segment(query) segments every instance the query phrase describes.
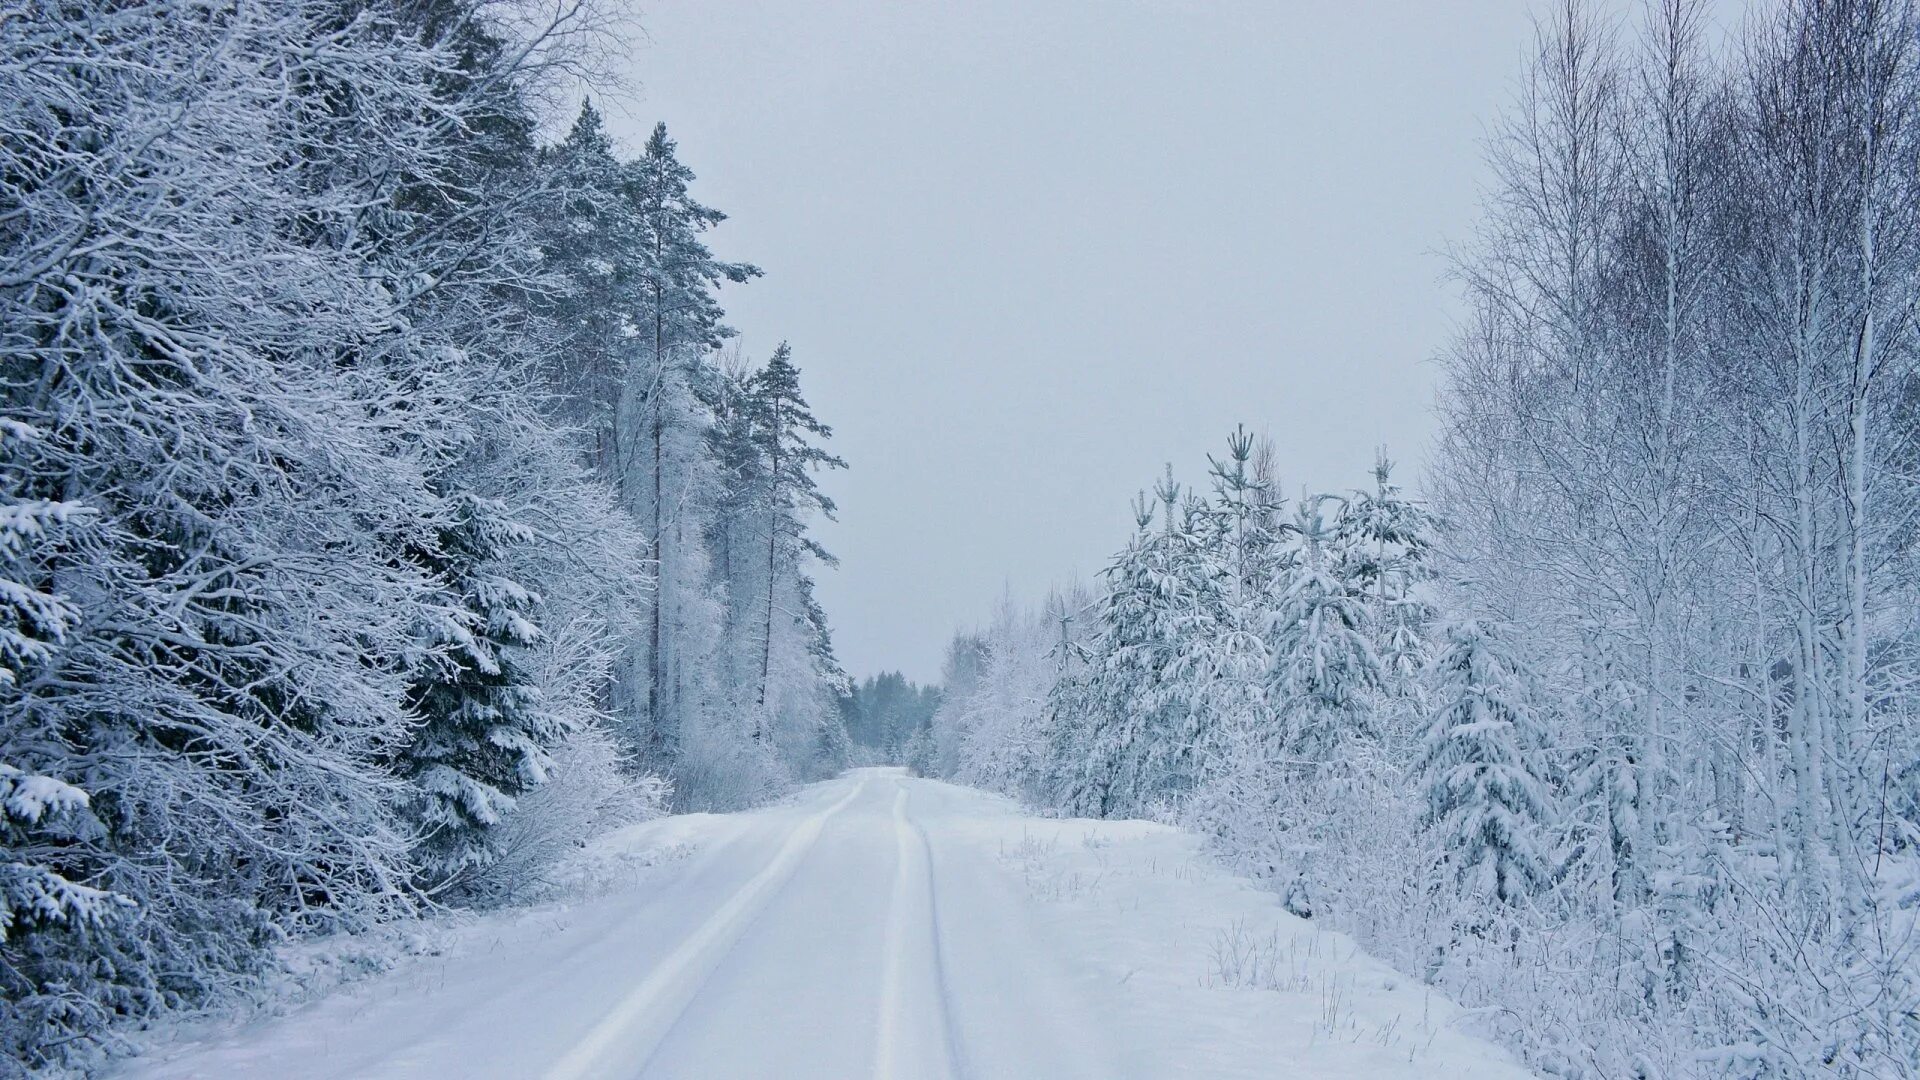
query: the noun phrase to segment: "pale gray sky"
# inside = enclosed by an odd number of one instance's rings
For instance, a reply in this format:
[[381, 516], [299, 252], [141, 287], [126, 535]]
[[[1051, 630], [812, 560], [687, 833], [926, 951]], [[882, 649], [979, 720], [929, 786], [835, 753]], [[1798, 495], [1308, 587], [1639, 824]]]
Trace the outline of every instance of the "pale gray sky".
[[732, 216], [712, 241], [722, 256], [756, 261], [768, 276], [723, 297], [752, 354], [790, 339], [811, 400], [852, 469], [828, 481], [842, 516], [821, 535], [844, 565], [818, 575], [842, 660], [856, 676], [892, 668], [933, 681], [954, 628], [984, 621], [1003, 590], [1037, 600], [1054, 581], [1094, 575], [1129, 532], [1128, 499], [1170, 460], [1191, 480], [1237, 421], [1274, 434], [1287, 489], [1359, 485], [1379, 443], [1416, 467], [1432, 429], [1433, 353], [1446, 338], [1455, 303], [1438, 250], [1467, 236], [1477, 210], [1482, 127], [1508, 99], [1530, 33], [1527, 0], [1274, 0], [1240, 3], [835, 0], [655, 0], [640, 13], [649, 37], [631, 59], [638, 98], [609, 117], [631, 147], [661, 118], [700, 177], [696, 194]]

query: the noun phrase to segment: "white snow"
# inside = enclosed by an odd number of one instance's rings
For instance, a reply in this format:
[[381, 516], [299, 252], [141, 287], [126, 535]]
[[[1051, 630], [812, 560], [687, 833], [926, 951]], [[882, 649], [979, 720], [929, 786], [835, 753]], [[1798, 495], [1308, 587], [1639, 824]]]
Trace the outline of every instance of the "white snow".
[[[857, 770], [758, 813], [672, 817], [623, 830], [588, 848], [595, 861], [630, 859], [621, 887], [586, 900], [488, 916], [458, 929], [435, 955], [418, 956], [280, 1016], [180, 1038], [122, 1066], [128, 1080], [255, 1076], [297, 1080], [422, 1077], [669, 1078], [1013, 1078], [1050, 1080], [1194, 1077], [1526, 1077], [1508, 1054], [1459, 1030], [1459, 1008], [1358, 951], [1350, 940], [1284, 913], [1271, 895], [1213, 865], [1192, 835], [1150, 822], [1035, 819], [1000, 797], [885, 769]], [[685, 857], [646, 860], [647, 852], [686, 850]]]

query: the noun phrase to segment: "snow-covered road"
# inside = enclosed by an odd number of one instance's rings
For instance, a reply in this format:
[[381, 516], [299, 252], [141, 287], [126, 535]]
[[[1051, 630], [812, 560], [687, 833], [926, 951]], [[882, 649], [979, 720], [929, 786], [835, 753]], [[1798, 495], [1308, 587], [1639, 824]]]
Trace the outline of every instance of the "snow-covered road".
[[489, 917], [463, 927], [446, 947], [273, 1018], [196, 1034], [128, 1063], [130, 1077], [402, 1078], [876, 1078], [880, 1080], [1527, 1076], [1504, 1053], [1457, 1030], [1458, 1009], [1356, 951], [1349, 940], [1284, 914], [1268, 894], [1215, 868], [1186, 833], [1150, 823], [1033, 819], [997, 796], [875, 768], [816, 785], [780, 806], [749, 814], [666, 818], [607, 838], [600, 854], [684, 845], [690, 854], [655, 862], [625, 886], [590, 900]]

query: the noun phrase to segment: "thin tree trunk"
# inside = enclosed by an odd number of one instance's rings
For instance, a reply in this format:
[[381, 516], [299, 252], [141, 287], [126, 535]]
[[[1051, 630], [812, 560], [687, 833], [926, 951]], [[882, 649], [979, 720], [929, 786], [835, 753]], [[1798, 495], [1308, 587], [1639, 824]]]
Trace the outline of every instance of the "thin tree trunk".
[[759, 685], [754, 733], [756, 739], [764, 738], [763, 723], [770, 673], [771, 644], [775, 593], [775, 578], [780, 506], [780, 456], [782, 432], [778, 400], [773, 403], [769, 483], [767, 578], [761, 679]]
[[[1877, 242], [1875, 214], [1877, 202], [1878, 110], [1873, 82], [1873, 27], [1868, 27], [1862, 43], [1861, 132], [1861, 196], [1859, 208], [1860, 324], [1851, 375], [1848, 415], [1850, 441], [1847, 480], [1849, 542], [1845, 569], [1848, 593], [1845, 707], [1844, 722], [1834, 730], [1836, 822], [1843, 843], [1851, 839], [1857, 802], [1852, 738], [1867, 729], [1867, 525], [1868, 413], [1873, 380], [1876, 343]], [[1858, 866], [1844, 858], [1850, 871]]]
[[770, 675], [770, 659], [775, 590], [774, 580], [776, 559], [778, 522], [776, 509], [770, 513], [768, 543], [767, 573], [762, 668], [758, 697], [758, 705], [765, 706]]
[[1789, 713], [1789, 747], [1796, 779], [1796, 808], [1795, 835], [1802, 888], [1811, 888], [1809, 876], [1817, 865], [1814, 838], [1820, 804], [1826, 788], [1821, 775], [1823, 712], [1820, 706], [1820, 643], [1818, 639], [1816, 585], [1819, 558], [1813, 508], [1815, 480], [1811, 426], [1812, 393], [1810, 363], [1803, 324], [1800, 340], [1795, 342], [1796, 381], [1793, 398], [1794, 508], [1794, 585], [1796, 650], [1792, 706]]
[[656, 582], [650, 614], [649, 643], [649, 687], [648, 704], [649, 736], [656, 753], [665, 743], [664, 670], [662, 654], [664, 607], [669, 575], [664, 549], [662, 506], [663, 488], [663, 434], [664, 420], [661, 401], [667, 386], [664, 368], [664, 333], [661, 289], [656, 285], [654, 328], [654, 370], [655, 386], [651, 402], [651, 527], [656, 569]]

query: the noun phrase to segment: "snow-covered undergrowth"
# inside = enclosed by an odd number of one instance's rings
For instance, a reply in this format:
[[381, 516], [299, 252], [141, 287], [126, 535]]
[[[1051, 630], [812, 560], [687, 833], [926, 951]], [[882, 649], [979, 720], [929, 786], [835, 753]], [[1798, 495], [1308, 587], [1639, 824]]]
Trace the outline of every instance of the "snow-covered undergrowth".
[[447, 961], [515, 946], [538, 950], [539, 943], [561, 937], [577, 922], [576, 910], [608, 896], [638, 894], [652, 887], [664, 865], [686, 860], [715, 832], [713, 815], [687, 813], [619, 827], [584, 843], [570, 843], [568, 852], [543, 865], [538, 878], [515, 892], [513, 903], [488, 910], [443, 909], [357, 933], [333, 935], [291, 943], [275, 951], [274, 961], [242, 1000], [199, 1012], [176, 1012], [126, 1037], [127, 1048], [139, 1054], [116, 1068], [137, 1076], [179, 1054], [236, 1041], [297, 1013], [316, 1009], [339, 1015], [361, 1015], [391, 996], [406, 996], [409, 988], [443, 985]]
[[1180, 828], [1144, 821], [1022, 817], [1008, 808], [981, 816], [969, 839], [995, 856], [1021, 882], [1043, 936], [1058, 936], [1094, 979], [1118, 987], [1136, 1029], [1129, 1039], [1141, 1052], [1175, 1063], [1173, 1075], [1207, 1077], [1268, 1075], [1275, 1061], [1305, 1077], [1524, 1077], [1528, 1071], [1475, 1035], [1476, 1018], [1432, 987], [1370, 956], [1349, 936], [1285, 912], [1272, 892], [1228, 871], [1208, 850], [1204, 839]]
[[464, 883], [463, 899], [480, 908], [538, 901], [582, 886], [608, 862], [595, 854], [606, 850], [608, 835], [620, 836], [624, 829], [666, 814], [672, 795], [670, 784], [657, 777], [633, 777], [624, 772], [619, 746], [605, 731], [590, 728], [555, 754], [555, 779], [519, 800], [515, 814], [502, 825], [498, 856]]

